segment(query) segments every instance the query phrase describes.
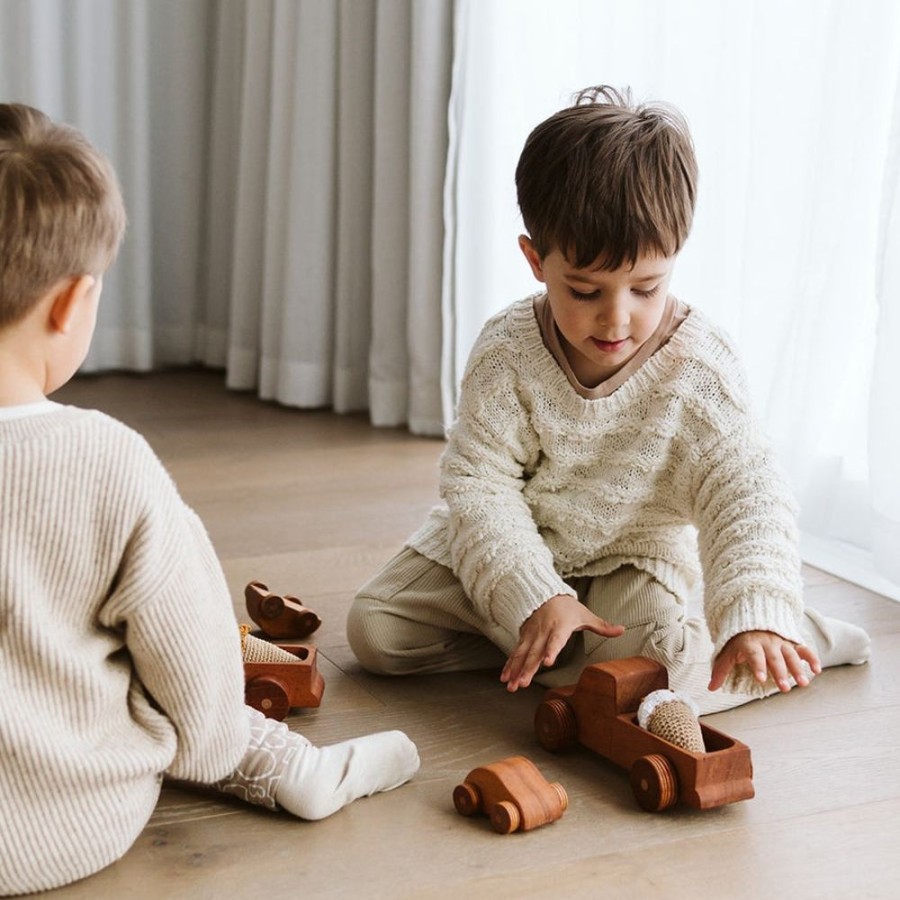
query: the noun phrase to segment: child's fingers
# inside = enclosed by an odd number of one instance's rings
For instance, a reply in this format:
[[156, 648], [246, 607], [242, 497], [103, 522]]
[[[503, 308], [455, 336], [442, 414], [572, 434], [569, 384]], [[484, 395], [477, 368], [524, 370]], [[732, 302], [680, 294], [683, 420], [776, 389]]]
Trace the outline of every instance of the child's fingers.
[[820, 665], [816, 654], [808, 648], [802, 645], [788, 645], [785, 649], [785, 657], [788, 668], [799, 686], [804, 687], [811, 681], [803, 662], [808, 664], [814, 676], [820, 672]]
[[764, 683], [768, 676], [768, 668], [766, 655], [761, 647], [757, 644], [741, 647], [737, 647], [730, 642], [719, 654], [714, 662], [708, 687], [710, 691], [718, 690], [724, 683], [730, 671], [737, 665], [746, 665], [753, 675], [760, 683]]
[[541, 666], [549, 666], [554, 664], [560, 652], [568, 639], [562, 632], [554, 631], [545, 637], [541, 635], [532, 642], [523, 641], [514, 649], [501, 674], [501, 681], [507, 684], [508, 690], [514, 691], [520, 687], [527, 687]]
[[590, 630], [595, 633], [602, 636], [611, 637], [621, 636], [625, 631], [624, 626], [609, 623], [602, 619], [595, 617], [593, 621], [587, 623], [584, 627], [585, 630]]
[[716, 658], [714, 662], [708, 687], [710, 691], [717, 690], [723, 685], [729, 671], [733, 668], [734, 664], [733, 654], [727, 651], [723, 651]]
[[769, 673], [775, 683], [782, 692], [786, 692], [790, 690], [791, 686], [788, 674], [788, 666], [786, 661], [786, 657], [789, 650], [793, 651], [792, 645], [787, 644], [783, 644], [780, 646], [771, 646], [767, 648], [766, 659]]
[[508, 690], [512, 692], [521, 687], [527, 687], [540, 665], [545, 651], [543, 643], [521, 642], [514, 650], [507, 662], [501, 675], [501, 681], [505, 682]]
[[821, 663], [815, 650], [805, 645], [797, 645], [795, 648], [797, 655], [808, 664], [815, 675], [821, 674]]
[[763, 635], [763, 639], [741, 634], [732, 639], [720, 653], [713, 665], [709, 690], [716, 690], [722, 686], [730, 670], [736, 665], [746, 665], [758, 682], [764, 684], [770, 677], [783, 693], [791, 689], [791, 676], [799, 686], [808, 686], [810, 678], [804, 662], [808, 664], [814, 675], [821, 671], [821, 665], [815, 652], [804, 645], [795, 645], [775, 635]]

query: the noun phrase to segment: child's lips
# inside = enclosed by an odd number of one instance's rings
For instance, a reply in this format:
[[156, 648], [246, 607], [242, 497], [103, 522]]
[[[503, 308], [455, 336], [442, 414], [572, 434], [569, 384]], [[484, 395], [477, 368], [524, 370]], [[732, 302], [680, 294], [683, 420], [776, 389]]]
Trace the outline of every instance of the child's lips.
[[627, 342], [627, 338], [616, 341], [605, 341], [592, 337], [590, 338], [596, 348], [606, 353], [614, 353], [624, 348]]

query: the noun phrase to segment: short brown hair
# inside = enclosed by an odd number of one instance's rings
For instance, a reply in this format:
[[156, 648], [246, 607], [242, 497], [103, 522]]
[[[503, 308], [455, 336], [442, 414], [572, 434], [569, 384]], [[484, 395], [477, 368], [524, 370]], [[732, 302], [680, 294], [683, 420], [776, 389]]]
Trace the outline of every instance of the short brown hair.
[[61, 278], [88, 274], [100, 277], [114, 261], [125, 229], [126, 217], [119, 185], [110, 162], [74, 128], [55, 123], [41, 111], [21, 104], [0, 104], [0, 328], [23, 318], [41, 296]]
[[639, 255], [653, 251], [669, 257], [679, 251], [690, 233], [696, 196], [697, 168], [693, 145], [685, 119], [676, 109], [661, 103], [634, 105], [629, 88], [619, 91], [606, 85], [583, 89], [574, 97], [574, 105], [557, 113], [538, 125], [527, 138], [515, 172], [518, 200], [524, 224], [541, 258], [557, 248], [573, 265], [584, 269], [599, 260], [605, 269], [617, 269], [625, 263], [633, 264]]

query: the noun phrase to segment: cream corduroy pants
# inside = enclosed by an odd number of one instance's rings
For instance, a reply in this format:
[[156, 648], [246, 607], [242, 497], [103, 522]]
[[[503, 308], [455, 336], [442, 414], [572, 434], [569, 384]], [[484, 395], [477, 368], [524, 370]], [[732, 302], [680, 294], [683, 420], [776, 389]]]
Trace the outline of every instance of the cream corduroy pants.
[[[360, 590], [348, 615], [347, 630], [350, 645], [363, 667], [376, 674], [393, 675], [428, 674], [501, 667], [516, 644], [519, 637], [482, 618], [451, 570], [430, 560], [410, 548], [405, 548]], [[534, 681], [550, 688], [576, 682], [585, 665], [638, 655], [655, 659], [667, 667], [670, 687], [693, 695], [704, 714], [725, 710], [759, 698], [759, 694], [708, 692], [713, 646], [704, 618], [688, 615], [685, 604], [645, 571], [626, 565], [608, 575], [575, 579], [572, 583], [580, 601], [602, 619], [626, 627], [624, 635], [610, 639], [586, 631], [574, 634], [553, 667], [540, 670]], [[807, 643], [818, 651], [823, 667], [861, 661], [868, 653], [868, 637], [863, 630], [807, 609], [803, 625]]]

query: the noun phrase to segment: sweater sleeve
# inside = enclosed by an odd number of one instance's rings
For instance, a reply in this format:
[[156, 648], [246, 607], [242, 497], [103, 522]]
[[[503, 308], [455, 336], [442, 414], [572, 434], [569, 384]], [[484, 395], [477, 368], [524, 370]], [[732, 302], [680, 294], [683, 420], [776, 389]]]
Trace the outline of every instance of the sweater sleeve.
[[[791, 641], [801, 642], [802, 586], [795, 507], [792, 492], [766, 441], [748, 411], [741, 384], [725, 385], [715, 403], [708, 406], [714, 439], [699, 444], [693, 492], [694, 510], [705, 589], [705, 614], [717, 655], [733, 635], [752, 630], [772, 631]], [[754, 690], [757, 686], [748, 673], [732, 672], [726, 690]]]
[[248, 728], [243, 709], [243, 670], [238, 629], [225, 578], [207, 534], [198, 517], [183, 502], [167, 473], [148, 449], [144, 465], [149, 471], [143, 512], [130, 536], [113, 593], [103, 611], [104, 625], [124, 630], [125, 642], [143, 691], [175, 728], [178, 743], [168, 774], [175, 778], [198, 782], [213, 782], [235, 768], [247, 746]]
[[474, 349], [462, 384], [457, 418], [441, 462], [441, 493], [449, 508], [449, 543], [453, 568], [467, 593], [481, 614], [514, 635], [531, 613], [556, 594], [576, 595], [555, 570], [552, 553], [542, 538], [523, 494], [528, 471], [534, 467], [539, 455], [539, 439], [529, 421], [526, 403], [514, 370], [502, 348], [489, 344]]

